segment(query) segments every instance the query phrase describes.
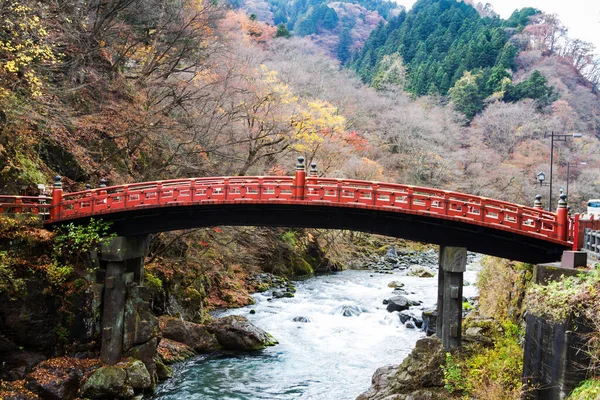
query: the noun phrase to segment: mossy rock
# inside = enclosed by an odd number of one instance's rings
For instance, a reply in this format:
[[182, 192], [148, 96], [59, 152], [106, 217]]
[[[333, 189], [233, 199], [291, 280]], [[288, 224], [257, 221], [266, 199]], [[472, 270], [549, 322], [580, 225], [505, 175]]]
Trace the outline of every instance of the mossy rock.
[[136, 392], [148, 390], [152, 387], [152, 380], [150, 375], [143, 362], [139, 360], [132, 360], [125, 368], [127, 375], [127, 382]]
[[270, 286], [268, 283], [260, 283], [256, 285], [256, 292], [264, 292], [268, 290], [269, 290]]
[[165, 380], [173, 377], [173, 369], [165, 364], [159, 360], [155, 360], [156, 366], [156, 370], [159, 381], [163, 381]]
[[93, 399], [112, 398], [133, 397], [134, 391], [132, 387], [127, 382], [127, 373], [125, 369], [114, 366], [108, 366], [97, 369], [82, 386], [81, 391], [84, 397]]
[[313, 269], [309, 263], [305, 260], [301, 258], [296, 258], [293, 263], [292, 268], [294, 275], [299, 276], [310, 275], [314, 273]]

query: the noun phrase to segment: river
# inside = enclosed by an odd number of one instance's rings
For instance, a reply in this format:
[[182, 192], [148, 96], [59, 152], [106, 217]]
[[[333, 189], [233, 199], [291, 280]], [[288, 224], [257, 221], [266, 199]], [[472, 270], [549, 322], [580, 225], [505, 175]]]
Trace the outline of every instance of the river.
[[[251, 354], [222, 354], [198, 356], [174, 367], [174, 377], [159, 386], [153, 399], [170, 400], [194, 399], [199, 400], [281, 400], [296, 399], [337, 400], [354, 399], [370, 386], [371, 376], [378, 367], [400, 363], [409, 353], [418, 339], [425, 335], [422, 331], [408, 328], [401, 324], [397, 313], [388, 313], [381, 300], [391, 297], [393, 289], [387, 286], [392, 281], [402, 282], [410, 300], [422, 301], [421, 305], [410, 308], [420, 317], [421, 309], [435, 306], [437, 291], [437, 276], [433, 278], [409, 277], [398, 271], [391, 274], [376, 274], [371, 271], [345, 271], [331, 275], [316, 276], [296, 283], [297, 292], [294, 298], [272, 299], [263, 294], [255, 294], [256, 305], [230, 310], [220, 316], [233, 314], [246, 316], [251, 322], [270, 333], [279, 341], [279, 345]], [[464, 281], [471, 283], [476, 279], [477, 265], [469, 265]], [[357, 316], [343, 316], [343, 306], [361, 310]], [[476, 288], [470, 284], [464, 288], [466, 297], [476, 295]], [[295, 322], [294, 317], [306, 317], [310, 322]]]

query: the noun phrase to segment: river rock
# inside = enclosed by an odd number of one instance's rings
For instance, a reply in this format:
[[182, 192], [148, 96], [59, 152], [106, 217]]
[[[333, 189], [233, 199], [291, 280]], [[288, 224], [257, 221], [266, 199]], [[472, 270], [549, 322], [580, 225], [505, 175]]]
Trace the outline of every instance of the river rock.
[[359, 316], [362, 312], [361, 308], [357, 306], [353, 305], [342, 305], [338, 307], [333, 311], [333, 314], [340, 314], [345, 317], [350, 317]]
[[274, 288], [284, 288], [289, 282], [284, 278], [279, 277], [270, 273], [260, 273], [262, 274], [257, 274], [250, 278], [250, 282], [254, 287], [257, 292], [264, 292]]
[[428, 336], [434, 335], [436, 333], [437, 313], [437, 309], [427, 309], [422, 312], [422, 317], [423, 323], [422, 328]]
[[391, 288], [397, 289], [398, 288], [402, 288], [404, 287], [404, 283], [396, 281], [391, 281], [387, 286]]
[[124, 368], [113, 366], [105, 366], [95, 371], [86, 381], [81, 388], [82, 395], [87, 398], [95, 399], [112, 398], [126, 398], [134, 396], [134, 390], [132, 386], [127, 383], [127, 373]]
[[387, 300], [387, 306], [386, 308], [388, 312], [399, 311], [407, 310], [410, 307], [411, 303], [405, 296], [394, 296], [388, 299]]
[[160, 317], [159, 322], [159, 326], [163, 337], [169, 339], [185, 344], [197, 352], [211, 352], [220, 349], [219, 343], [213, 334], [210, 333], [205, 326], [182, 320], [178, 318], [168, 317]]
[[156, 361], [156, 368], [157, 376], [159, 381], [163, 381], [165, 380], [173, 377], [173, 369], [160, 361]]
[[297, 316], [299, 317], [294, 317], [293, 320], [294, 322], [298, 322], [307, 323], [311, 322], [310, 318], [302, 316]]
[[178, 362], [184, 361], [184, 360], [194, 356], [196, 354], [193, 349], [186, 345], [163, 337], [158, 345], [157, 352], [159, 356], [161, 361], [165, 364], [172, 364]]
[[411, 267], [407, 273], [407, 275], [411, 276], [415, 276], [423, 278], [427, 278], [432, 277], [434, 276], [434, 272], [431, 270], [427, 268], [420, 265], [415, 265]]
[[400, 322], [403, 324], [407, 324], [405, 323], [410, 322], [415, 326], [413, 327], [421, 328], [423, 325], [423, 319], [419, 318], [409, 310], [403, 310], [398, 314], [399, 316]]
[[356, 400], [440, 400], [449, 398], [448, 393], [444, 388], [443, 373], [440, 366], [444, 364], [444, 351], [440, 340], [436, 338], [425, 338], [417, 341], [415, 348], [399, 366], [390, 366], [379, 368], [372, 377], [372, 386], [365, 392], [358, 396]]
[[384, 260], [385, 262], [394, 264], [398, 263], [398, 254], [394, 246], [389, 246], [391, 247], [388, 247], [386, 255], [384, 256]]
[[150, 375], [143, 362], [139, 360], [132, 360], [125, 366], [125, 370], [127, 374], [127, 379], [128, 383], [134, 390], [136, 392], [144, 391], [152, 387], [152, 381]]
[[278, 343], [276, 339], [268, 333], [250, 323], [247, 318], [240, 316], [227, 316], [227, 317], [216, 319], [207, 328], [217, 339], [219, 343], [224, 349], [229, 350], [250, 351], [263, 349], [267, 346], [271, 346]]

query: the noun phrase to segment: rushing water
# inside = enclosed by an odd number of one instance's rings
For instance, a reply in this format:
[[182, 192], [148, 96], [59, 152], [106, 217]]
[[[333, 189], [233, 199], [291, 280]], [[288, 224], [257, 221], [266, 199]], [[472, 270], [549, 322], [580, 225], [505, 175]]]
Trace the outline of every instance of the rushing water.
[[[254, 324], [269, 332], [279, 341], [279, 345], [252, 354], [234, 354], [202, 355], [176, 366], [173, 378], [159, 386], [155, 399], [181, 400], [185, 399], [208, 400], [300, 399], [333, 400], [354, 399], [369, 387], [371, 376], [378, 367], [400, 363], [413, 348], [416, 341], [425, 335], [422, 331], [407, 328], [400, 323], [397, 313], [388, 313], [382, 303], [382, 299], [389, 298], [393, 290], [387, 284], [394, 280], [404, 283], [408, 299], [423, 301], [422, 305], [410, 308], [419, 316], [422, 308], [434, 306], [437, 294], [437, 277], [427, 278], [408, 277], [399, 272], [392, 274], [374, 274], [369, 271], [345, 271], [331, 275], [315, 277], [296, 283], [297, 291], [294, 298], [268, 300], [267, 295], [257, 294], [255, 305], [229, 311], [225, 314], [245, 315]], [[355, 306], [362, 311], [359, 316], [344, 317], [341, 306]], [[464, 280], [472, 282], [477, 274], [468, 271]], [[307, 317], [311, 322], [293, 322], [294, 317]], [[465, 295], [473, 295], [475, 288], [466, 286]]]

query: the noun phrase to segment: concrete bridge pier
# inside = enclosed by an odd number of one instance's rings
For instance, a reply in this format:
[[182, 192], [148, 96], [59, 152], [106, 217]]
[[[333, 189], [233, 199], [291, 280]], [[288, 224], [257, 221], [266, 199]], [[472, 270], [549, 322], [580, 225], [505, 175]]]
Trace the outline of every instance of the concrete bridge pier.
[[463, 274], [466, 270], [467, 249], [459, 247], [440, 246], [439, 257], [438, 288], [438, 296], [437, 309], [438, 313], [436, 325], [437, 336], [441, 338], [445, 349], [451, 349], [461, 347], [462, 311]]
[[144, 259], [147, 254], [150, 240], [150, 235], [126, 237], [121, 236], [113, 238], [103, 244], [98, 258], [104, 266], [106, 271], [103, 300], [102, 331], [101, 344], [101, 360], [110, 365], [116, 364], [119, 360], [123, 351], [124, 319], [127, 289], [127, 285], [131, 283], [142, 284]]

